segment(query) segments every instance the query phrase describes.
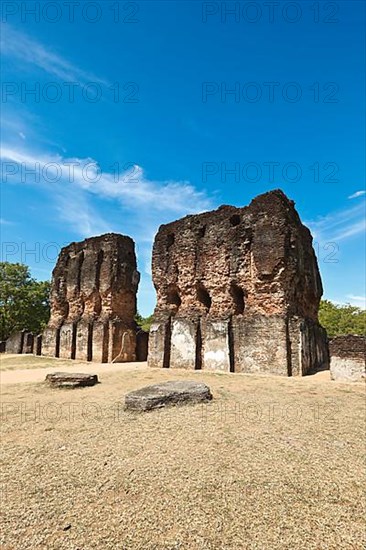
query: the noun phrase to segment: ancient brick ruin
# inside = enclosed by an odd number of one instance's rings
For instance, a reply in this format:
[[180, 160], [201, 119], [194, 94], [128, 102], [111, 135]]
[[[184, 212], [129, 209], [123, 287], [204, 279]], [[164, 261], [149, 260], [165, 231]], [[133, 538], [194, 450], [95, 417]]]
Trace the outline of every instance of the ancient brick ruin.
[[42, 355], [100, 362], [120, 362], [136, 360], [136, 325], [134, 318], [136, 311], [136, 294], [139, 281], [133, 240], [129, 237], [116, 234], [107, 234], [97, 237], [89, 238], [81, 242], [73, 243], [62, 249], [52, 276], [51, 299], [51, 317], [42, 339]]
[[33, 333], [24, 330], [14, 332], [4, 343], [5, 345], [3, 351], [7, 353], [14, 354], [32, 354], [34, 350], [35, 337], [34, 337]]
[[148, 362], [151, 367], [176, 367], [190, 369], [215, 369], [223, 371], [251, 373], [273, 373], [283, 375], [303, 375], [314, 369], [329, 366], [326, 332], [318, 323], [318, 306], [323, 291], [310, 231], [301, 222], [293, 203], [279, 189], [257, 197], [245, 208], [222, 206], [216, 211], [190, 216], [161, 227], [155, 239], [152, 266], [153, 280], [157, 293], [157, 304], [150, 333]]
[[365, 364], [366, 358], [366, 340], [365, 336], [349, 335], [331, 338], [329, 343], [330, 355], [330, 374], [332, 380], [343, 380], [359, 382], [366, 380], [366, 368]]

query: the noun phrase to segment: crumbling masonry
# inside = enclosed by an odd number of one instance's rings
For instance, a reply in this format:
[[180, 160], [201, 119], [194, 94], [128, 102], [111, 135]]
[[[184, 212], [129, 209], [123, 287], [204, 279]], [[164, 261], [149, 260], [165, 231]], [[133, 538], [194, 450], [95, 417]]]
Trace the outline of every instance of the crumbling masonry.
[[157, 304], [150, 333], [148, 362], [151, 367], [173, 367], [191, 369], [212, 369], [224, 371], [251, 373], [272, 373], [282, 375], [304, 375], [313, 369], [329, 367], [326, 333], [318, 322], [318, 307], [322, 292], [322, 286], [310, 232], [301, 222], [292, 202], [280, 190], [257, 196], [246, 208], [223, 206], [216, 211], [190, 216], [161, 227], [155, 239], [152, 264], [153, 281], [157, 292]]
[[51, 299], [51, 317], [42, 339], [42, 355], [100, 362], [119, 362], [136, 360], [136, 325], [134, 319], [136, 312], [136, 294], [139, 281], [133, 240], [129, 237], [116, 234], [107, 234], [97, 237], [89, 238], [81, 242], [73, 243], [62, 249], [52, 276]]

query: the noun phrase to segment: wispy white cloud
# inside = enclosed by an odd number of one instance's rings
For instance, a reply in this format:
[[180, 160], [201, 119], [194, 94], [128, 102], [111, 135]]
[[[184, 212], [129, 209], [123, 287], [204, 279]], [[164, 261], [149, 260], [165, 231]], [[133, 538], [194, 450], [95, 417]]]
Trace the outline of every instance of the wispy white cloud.
[[[16, 174], [8, 177], [11, 179], [25, 176], [25, 167], [30, 170], [36, 170], [36, 174], [41, 176], [39, 183], [43, 184], [52, 183], [53, 190], [57, 183], [80, 189], [104, 199], [115, 199], [123, 206], [132, 209], [137, 212], [139, 208], [143, 213], [162, 212], [174, 215], [180, 215], [201, 212], [212, 207], [212, 201], [205, 192], [199, 191], [187, 181], [156, 181], [148, 179], [140, 166], [134, 165], [120, 173], [102, 172], [97, 162], [91, 158], [66, 158], [60, 155], [54, 155], [47, 153], [35, 153], [26, 149], [21, 150], [5, 145], [1, 151], [1, 156], [4, 160], [9, 161], [16, 166]], [[27, 180], [21, 179], [25, 183], [32, 183], [32, 177], [30, 173]]]
[[2, 29], [1, 46], [2, 54], [16, 60], [22, 64], [26, 64], [36, 67], [41, 70], [64, 81], [91, 82], [96, 82], [100, 84], [109, 85], [108, 81], [100, 78], [93, 74], [78, 67], [67, 60], [57, 53], [53, 52], [49, 46], [44, 45], [23, 33], [17, 30], [8, 24], [3, 24]]
[[95, 208], [91, 206], [85, 194], [81, 193], [77, 189], [69, 191], [66, 195], [62, 193], [58, 192], [54, 199], [56, 203], [56, 209], [60, 221], [66, 223], [68, 227], [81, 237], [85, 238], [96, 235], [116, 231], [110, 223], [101, 216]]
[[350, 208], [333, 212], [316, 220], [304, 222], [308, 225], [312, 232], [314, 239], [319, 242], [338, 242], [360, 234], [364, 233], [366, 229], [366, 220], [365, 218], [366, 206], [365, 200]]
[[13, 225], [14, 222], [9, 221], [3, 218], [0, 218], [0, 225]]
[[349, 196], [348, 195], [348, 199], [352, 199], [357, 198], [366, 194], [366, 190], [362, 190], [358, 191], [354, 193]]
[[[212, 198], [187, 181], [159, 181], [149, 179], [140, 166], [132, 166], [118, 174], [107, 172], [101, 172], [98, 163], [91, 158], [67, 158], [61, 155], [55, 155], [45, 152], [35, 152], [24, 148], [21, 150], [5, 144], [1, 151], [5, 173], [18, 169], [16, 173], [3, 180], [15, 184], [23, 183], [41, 185], [49, 194], [50, 203], [54, 205], [58, 220], [64, 223], [78, 235], [83, 238], [111, 231], [127, 233], [136, 241], [140, 269], [146, 277], [142, 282], [142, 288], [148, 289], [153, 296], [149, 274], [151, 261], [152, 242], [160, 224], [169, 222], [185, 215], [202, 212], [216, 206]], [[111, 201], [122, 212], [118, 224], [116, 216], [112, 221], [103, 216], [104, 207]], [[24, 174], [28, 170], [36, 170], [37, 177]], [[105, 202], [96, 204], [96, 200]]]

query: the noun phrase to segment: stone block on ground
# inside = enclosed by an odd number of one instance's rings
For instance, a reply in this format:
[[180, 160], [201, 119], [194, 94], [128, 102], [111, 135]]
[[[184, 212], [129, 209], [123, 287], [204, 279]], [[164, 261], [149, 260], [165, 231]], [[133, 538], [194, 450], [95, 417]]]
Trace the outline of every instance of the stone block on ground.
[[163, 383], [147, 386], [129, 393], [125, 396], [125, 407], [127, 410], [146, 411], [171, 405], [205, 402], [212, 400], [212, 395], [208, 386], [204, 383], [192, 381], [169, 381]]
[[46, 375], [46, 382], [53, 387], [64, 388], [75, 388], [89, 386], [93, 386], [98, 383], [98, 379], [97, 375], [88, 373], [74, 373], [57, 372]]

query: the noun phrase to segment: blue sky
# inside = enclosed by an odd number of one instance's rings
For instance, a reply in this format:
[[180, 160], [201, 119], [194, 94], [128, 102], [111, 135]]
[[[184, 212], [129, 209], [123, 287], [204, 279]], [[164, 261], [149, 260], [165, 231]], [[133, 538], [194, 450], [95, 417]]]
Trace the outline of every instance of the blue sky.
[[111, 230], [132, 236], [136, 242], [141, 279], [138, 307], [144, 315], [152, 312], [155, 301], [150, 272], [151, 245], [158, 226], [190, 213], [200, 212], [226, 203], [244, 207], [257, 194], [279, 187], [294, 200], [303, 222], [312, 229], [322, 275], [325, 297], [336, 302], [365, 306], [365, 202], [364, 3], [360, 1], [271, 3], [265, 2], [79, 2], [72, 8], [60, 2], [2, 2], [2, 161], [1, 212], [2, 260], [25, 262], [37, 279], [49, 279], [60, 246]]

